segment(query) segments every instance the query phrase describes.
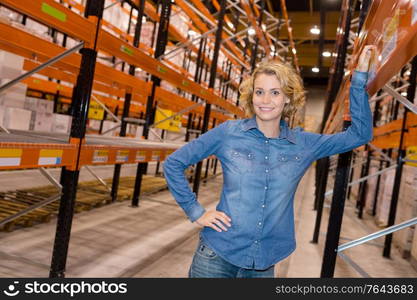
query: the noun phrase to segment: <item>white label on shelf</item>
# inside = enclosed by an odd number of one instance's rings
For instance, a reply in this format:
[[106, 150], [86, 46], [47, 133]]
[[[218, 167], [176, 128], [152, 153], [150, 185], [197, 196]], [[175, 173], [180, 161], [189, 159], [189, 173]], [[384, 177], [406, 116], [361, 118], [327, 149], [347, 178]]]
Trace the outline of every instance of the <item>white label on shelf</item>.
[[137, 163], [139, 161], [145, 161], [146, 159], [146, 152], [144, 151], [137, 151], [136, 155], [136, 159]]
[[21, 158], [19, 157], [8, 157], [4, 158], [0, 157], [0, 166], [20, 166]]
[[49, 165], [60, 164], [61, 162], [61, 157], [39, 157], [38, 164], [41, 165]]
[[117, 150], [116, 161], [117, 162], [127, 162], [128, 160], [129, 151], [127, 150], [119, 150], [118, 152]]
[[158, 161], [160, 158], [160, 156], [161, 152], [159, 151], [153, 151], [152, 154], [152, 160]]
[[108, 161], [108, 151], [106, 150], [95, 150], [93, 156], [93, 163], [104, 163]]

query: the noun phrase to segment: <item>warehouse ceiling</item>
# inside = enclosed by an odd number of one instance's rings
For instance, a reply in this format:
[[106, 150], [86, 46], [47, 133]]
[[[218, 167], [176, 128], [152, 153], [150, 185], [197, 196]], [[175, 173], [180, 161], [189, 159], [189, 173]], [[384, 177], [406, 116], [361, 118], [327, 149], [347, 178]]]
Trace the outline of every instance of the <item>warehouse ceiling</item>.
[[[334, 61], [336, 49], [335, 48], [336, 34], [340, 16], [341, 6], [343, 0], [298, 0], [296, 1], [286, 1], [286, 6], [293, 31], [293, 39], [294, 39], [301, 72], [305, 80], [315, 81], [311, 79], [318, 78], [327, 79], [329, 74], [329, 69]], [[280, 0], [266, 0], [266, 9], [277, 18], [282, 18], [282, 14]], [[279, 40], [288, 40], [287, 30], [284, 26], [279, 35]], [[353, 4], [357, 13], [360, 9], [360, 1], [353, 0]], [[309, 31], [314, 27], [320, 28], [320, 34], [313, 34]], [[313, 72], [313, 67], [318, 67], [319, 72]], [[322, 50], [320, 52], [320, 42]]]
[[[326, 83], [329, 75], [329, 70], [336, 56], [335, 41], [340, 15], [342, 0], [299, 0], [295, 1], [285, 0], [286, 6], [291, 27], [298, 63], [302, 76], [306, 82]], [[250, 46], [246, 51], [247, 55], [251, 55], [257, 34], [248, 34], [248, 26], [252, 26], [249, 18], [243, 8], [243, 3], [249, 3], [256, 4], [258, 11], [252, 10], [254, 16], [263, 8], [263, 22], [271, 37], [275, 38], [289, 48], [290, 44], [288, 37], [288, 31], [281, 7], [281, 0], [253, 0], [249, 1], [237, 0], [227, 0], [226, 11], [226, 29], [229, 34], [238, 34], [236, 39], [232, 39], [233, 43], [244, 53], [244, 46], [248, 41]], [[215, 19], [219, 12], [219, 0], [210, 1], [198, 0], [205, 5]], [[196, 0], [185, 0], [188, 4], [207, 26], [212, 29], [212, 24], [195, 9]], [[360, 10], [360, 0], [352, 0], [355, 8], [355, 18]], [[278, 54], [288, 60], [292, 59], [290, 51], [283, 51]], [[260, 42], [259, 47], [258, 62], [265, 54]], [[319, 34], [313, 34], [310, 30], [314, 27], [321, 30]], [[273, 19], [280, 21], [274, 25]], [[250, 56], [244, 59], [250, 62]], [[175, 1], [171, 1], [175, 5], [179, 5]], [[157, 1], [151, 1], [156, 5]], [[229, 25], [234, 24], [238, 26]]]
[[[285, 2], [293, 32], [293, 37], [301, 73], [305, 80], [322, 82], [326, 82], [329, 74], [329, 69], [332, 64], [335, 57], [335, 49], [336, 33], [339, 20], [342, 0], [306, 0], [288, 1]], [[264, 0], [264, 4], [265, 11], [277, 18], [283, 20], [281, 8], [281, 0]], [[227, 16], [232, 23], [237, 15], [248, 23], [244, 15], [231, 5], [242, 1], [234, 0], [227, 0], [228, 6]], [[279, 30], [270, 30], [271, 35], [288, 44], [288, 31], [283, 21]], [[205, 2], [211, 13], [215, 15], [218, 11], [218, 1], [207, 1]], [[321, 34], [311, 34], [310, 29], [315, 26], [321, 30]], [[360, 8], [360, 1], [354, 0], [355, 11], [358, 12]], [[240, 23], [236, 31], [237, 32], [245, 29], [244, 25]], [[262, 0], [254, 1], [260, 9], [262, 6]], [[313, 72], [314, 67], [318, 68], [320, 72]], [[320, 47], [322, 50], [319, 56], [319, 51]], [[320, 26], [322, 22], [325, 26]], [[264, 20], [268, 19], [265, 15]], [[326, 56], [323, 56], [324, 51]]]

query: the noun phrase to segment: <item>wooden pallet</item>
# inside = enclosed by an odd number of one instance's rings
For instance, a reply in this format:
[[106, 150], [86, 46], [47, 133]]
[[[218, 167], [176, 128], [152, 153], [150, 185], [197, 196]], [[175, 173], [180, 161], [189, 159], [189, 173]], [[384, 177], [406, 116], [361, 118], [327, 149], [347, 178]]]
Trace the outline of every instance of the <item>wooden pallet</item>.
[[[44, 200], [57, 194], [58, 190], [53, 186], [43, 186], [41, 187], [4, 192], [0, 192], [0, 221]], [[108, 204], [112, 202], [109, 191], [97, 180], [80, 182], [78, 186], [74, 211], [76, 213], [93, 209]], [[7, 223], [0, 227], [0, 231], [4, 231], [9, 232], [19, 228], [32, 226], [36, 224], [48, 222], [57, 215], [59, 208], [59, 200], [58, 200], [30, 212], [14, 220]], [[141, 195], [154, 193], [168, 188], [165, 178], [161, 176], [153, 176], [145, 175], [142, 180]], [[121, 177], [119, 183], [118, 194], [117, 201], [125, 201], [131, 199], [133, 194], [135, 182], [135, 176]], [[112, 179], [106, 179], [106, 184], [111, 188]]]
[[[0, 192], [0, 221], [19, 212], [52, 196], [57, 194], [58, 190], [52, 186], [44, 186], [40, 187], [6, 192]], [[85, 211], [111, 203], [111, 198], [107, 189], [102, 184], [95, 180], [94, 181], [80, 182], [78, 186], [76, 201], [74, 209], [74, 213]], [[1, 226], [0, 231], [10, 232], [18, 228], [29, 227], [41, 223], [49, 222], [51, 218], [57, 215], [59, 208], [59, 202], [58, 200], [36, 209], [24, 215]], [[124, 177], [120, 179], [118, 194], [118, 201], [124, 201], [130, 199], [133, 193], [135, 177]], [[142, 183], [142, 193], [147, 193], [166, 188], [166, 182], [164, 178], [154, 178], [151, 176], [144, 176]], [[106, 182], [110, 187], [112, 179], [107, 179]]]

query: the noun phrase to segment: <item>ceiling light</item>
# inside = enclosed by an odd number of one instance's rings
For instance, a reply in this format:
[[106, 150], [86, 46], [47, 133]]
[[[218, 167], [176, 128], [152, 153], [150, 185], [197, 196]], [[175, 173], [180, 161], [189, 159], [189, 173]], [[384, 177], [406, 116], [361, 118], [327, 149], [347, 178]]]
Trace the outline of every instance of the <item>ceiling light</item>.
[[333, 52], [332, 51], [332, 56], [335, 57], [337, 57], [337, 53]]
[[320, 34], [320, 29], [316, 26], [315, 26], [311, 28], [310, 31], [311, 33], [316, 35]]
[[325, 57], [329, 57], [333, 54], [332, 53], [328, 51], [325, 51], [321, 54]]
[[188, 33], [188, 35], [192, 37], [198, 34], [194, 31], [193, 30], [189, 30]]
[[251, 28], [248, 29], [248, 34], [250, 35], [254, 35], [256, 33], [255, 29]]
[[407, 92], [402, 92], [401, 95], [405, 97], [407, 96]]
[[313, 71], [311, 72], [317, 73], [321, 70], [317, 67], [313, 67], [311, 70]]
[[292, 51], [295, 56], [296, 53], [296, 49], [294, 48], [292, 48]]

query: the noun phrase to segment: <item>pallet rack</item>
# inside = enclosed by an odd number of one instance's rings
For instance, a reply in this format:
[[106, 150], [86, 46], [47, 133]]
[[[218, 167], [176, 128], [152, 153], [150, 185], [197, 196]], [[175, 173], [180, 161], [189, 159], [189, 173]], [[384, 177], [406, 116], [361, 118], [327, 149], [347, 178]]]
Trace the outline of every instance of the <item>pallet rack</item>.
[[[349, 78], [365, 45], [376, 45], [378, 54], [371, 68], [367, 89], [370, 96], [370, 103], [374, 111], [374, 126], [373, 139], [370, 143], [355, 150], [355, 164], [351, 165], [353, 151], [338, 155], [336, 168], [336, 160], [327, 158], [320, 160], [317, 165], [316, 202], [317, 216], [313, 242], [317, 243], [325, 196], [332, 196], [331, 206], [321, 273], [321, 277], [333, 277], [337, 254], [363, 276], [370, 276], [341, 251], [378, 237], [386, 235], [383, 256], [390, 257], [392, 238], [392, 232], [417, 224], [417, 217], [395, 225], [395, 220], [404, 162], [411, 160], [406, 157], [405, 147], [416, 146], [416, 117], [408, 112], [417, 113], [417, 106], [413, 103], [416, 85], [417, 64], [416, 53], [417, 24], [413, 18], [417, 10], [411, 1], [362, 1], [362, 10], [359, 19], [354, 23], [358, 25], [358, 35], [352, 31], [352, 1], [346, 0], [342, 3], [343, 11], [337, 43], [337, 57], [329, 84], [329, 98], [323, 126], [323, 133], [333, 133], [342, 127], [344, 131], [349, 126], [350, 118], [348, 112]], [[362, 218], [369, 179], [378, 175], [378, 182], [373, 203], [373, 215], [378, 204], [377, 198], [381, 174], [395, 168], [395, 175], [390, 204], [387, 228], [379, 232], [339, 246], [339, 239], [346, 196], [355, 185], [359, 184], [356, 206], [358, 211], [358, 217]], [[331, 164], [335, 170], [333, 189], [326, 192]], [[380, 163], [378, 171], [368, 175], [372, 160]], [[391, 107], [386, 119], [380, 112], [383, 107], [389, 105]], [[359, 178], [354, 180], [350, 168], [360, 169]], [[407, 89], [406, 97], [398, 93]], [[346, 51], [353, 47], [353, 51], [350, 55]], [[349, 40], [354, 42], [350, 47]], [[411, 59], [411, 65], [407, 64]], [[397, 101], [393, 106], [393, 100]], [[409, 73], [405, 76], [408, 69]]]
[[[53, 251], [50, 277], [65, 277], [65, 267], [79, 173], [81, 166], [109, 164], [116, 166], [110, 196], [116, 200], [121, 164], [138, 163], [138, 167], [132, 204], [138, 206], [142, 176], [146, 174], [147, 162], [154, 161], [161, 162], [171, 152], [180, 147], [180, 143], [152, 142], [146, 140], [154, 125], [155, 113], [159, 108], [169, 108], [181, 117], [181, 122], [187, 127], [186, 142], [194, 132], [199, 134], [230, 118], [245, 116], [237, 100], [229, 97], [230, 90], [237, 97], [237, 88], [243, 77], [264, 55], [279, 57], [290, 48], [268, 32], [284, 23], [263, 11], [264, 1], [259, 4], [252, 1], [212, 1], [218, 11], [216, 16], [212, 15], [201, 0], [177, 1], [175, 8], [169, 0], [164, 0], [156, 7], [146, 0], [107, 1], [111, 6], [118, 7], [129, 16], [127, 32], [103, 19], [104, 0], [87, 0], [85, 6], [74, 0], [36, 0], [28, 2], [1, 0], [0, 4], [44, 25], [51, 29], [52, 41], [30, 34], [23, 28], [3, 20], [0, 24], [0, 49], [25, 57], [23, 70], [30, 71], [35, 70], [50, 80], [37, 77], [32, 71], [1, 87], [0, 92], [18, 81], [23, 81], [31, 89], [63, 96], [72, 107], [72, 122], [71, 133], [66, 135], [19, 131], [0, 133], [0, 159], [10, 162], [0, 166], [1, 170], [37, 168], [48, 174], [44, 167], [62, 167], [61, 181], [55, 185], [63, 188], [57, 196], [42, 200], [37, 209], [60, 198], [60, 203], [55, 243]], [[117, 121], [115, 128], [121, 127], [120, 138], [86, 135], [86, 120], [90, 97], [105, 108], [107, 114]], [[190, 19], [190, 27], [200, 35], [191, 41], [169, 22], [171, 10], [177, 13], [182, 10]], [[143, 17], [154, 23], [154, 35], [152, 48], [140, 42]], [[174, 46], [176, 51], [185, 51], [183, 66], [178, 66], [169, 61], [165, 49], [167, 45]], [[143, 124], [143, 141], [125, 137], [128, 123]], [[238, 26], [246, 13], [245, 22], [251, 22], [258, 33], [252, 47], [246, 29], [237, 33]], [[200, 161], [194, 174], [194, 190], [197, 194], [203, 167]], [[225, 15], [226, 8], [236, 10], [240, 15], [232, 21]], [[207, 158], [206, 179], [209, 165], [216, 170], [217, 159]], [[135, 75], [138, 68], [151, 76], [146, 79], [141, 79]], [[165, 90], [160, 81], [164, 81], [176, 88], [176, 92]], [[106, 64], [100, 55], [110, 58], [116, 64]], [[63, 35], [62, 46], [57, 44], [57, 34]], [[221, 52], [225, 59], [220, 67], [217, 63]], [[189, 69], [191, 62], [195, 63], [194, 75]], [[68, 50], [67, 42], [70, 38], [74, 43]], [[266, 31], [260, 29], [264, 23], [268, 26]], [[237, 47], [236, 43], [244, 45], [243, 50]], [[171, 40], [178, 42], [175, 46]], [[282, 7], [285, 11], [285, 0]], [[293, 118], [292, 123], [299, 121]], [[291, 36], [288, 45], [292, 43]]]

